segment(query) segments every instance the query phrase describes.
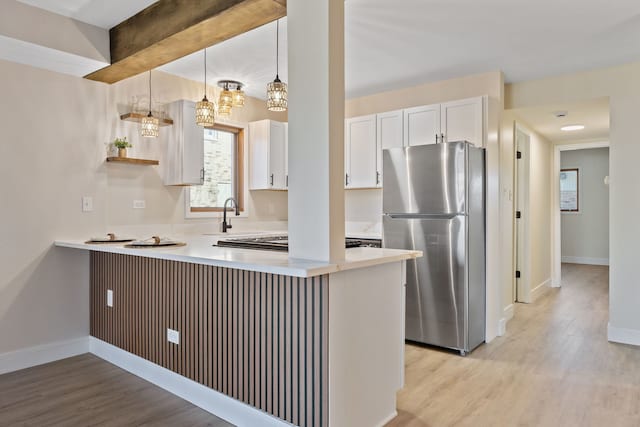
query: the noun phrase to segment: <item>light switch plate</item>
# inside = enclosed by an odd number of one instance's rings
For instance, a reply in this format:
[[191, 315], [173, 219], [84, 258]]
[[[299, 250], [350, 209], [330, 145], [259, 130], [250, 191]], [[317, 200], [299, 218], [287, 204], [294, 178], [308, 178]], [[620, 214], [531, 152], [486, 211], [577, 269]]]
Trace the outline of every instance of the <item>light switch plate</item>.
[[134, 200], [133, 203], [133, 208], [136, 209], [144, 209], [146, 208], [146, 204], [145, 200]]
[[113, 291], [111, 290], [107, 290], [107, 306], [109, 307], [113, 307]]
[[180, 335], [178, 331], [167, 328], [167, 340], [172, 343], [179, 345], [180, 337]]
[[83, 196], [82, 199], [82, 211], [85, 212], [89, 212], [93, 211], [93, 201], [92, 197], [88, 196]]

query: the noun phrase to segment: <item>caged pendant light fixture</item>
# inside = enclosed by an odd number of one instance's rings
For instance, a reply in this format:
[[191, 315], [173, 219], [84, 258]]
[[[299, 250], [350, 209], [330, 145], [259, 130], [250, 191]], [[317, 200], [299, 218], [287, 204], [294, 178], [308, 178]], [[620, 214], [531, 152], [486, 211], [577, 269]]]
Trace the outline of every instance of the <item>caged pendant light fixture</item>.
[[283, 82], [279, 79], [279, 20], [277, 20], [276, 49], [276, 76], [273, 82], [268, 83], [267, 88], [267, 106], [268, 110], [277, 112], [286, 111], [288, 106], [287, 95], [287, 84]]
[[204, 50], [204, 96], [202, 101], [196, 103], [196, 124], [205, 127], [210, 127], [214, 125], [215, 119], [215, 108], [213, 103], [208, 100], [206, 95], [207, 91], [207, 70], [206, 51], [206, 47]]
[[151, 69], [149, 72], [149, 111], [146, 117], [142, 118], [141, 125], [141, 137], [153, 138], [158, 137], [159, 133], [159, 119], [152, 115], [152, 103], [151, 80]]
[[229, 117], [233, 108], [243, 108], [245, 101], [245, 95], [242, 89], [245, 86], [241, 82], [234, 80], [219, 80], [217, 84], [221, 89], [218, 101], [218, 115], [221, 117]]

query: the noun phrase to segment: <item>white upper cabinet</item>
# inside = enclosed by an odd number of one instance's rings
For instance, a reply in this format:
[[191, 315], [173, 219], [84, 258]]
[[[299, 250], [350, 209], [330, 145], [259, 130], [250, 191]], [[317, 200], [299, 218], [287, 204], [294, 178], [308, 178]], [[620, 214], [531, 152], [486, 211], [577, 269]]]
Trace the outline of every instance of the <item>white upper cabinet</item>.
[[289, 180], [288, 155], [288, 149], [289, 145], [288, 134], [288, 123], [284, 123], [285, 131], [285, 138], [284, 157], [285, 179], [285, 188], [288, 188], [289, 184]]
[[474, 144], [478, 147], [483, 147], [484, 135], [483, 97], [472, 98], [445, 103], [441, 105], [441, 132], [443, 135], [444, 142], [449, 142], [466, 140]]
[[403, 133], [403, 110], [397, 110], [376, 115], [377, 123], [377, 170], [379, 174], [377, 177], [377, 187], [382, 187], [382, 173], [383, 169], [382, 160], [382, 150], [392, 148], [401, 148], [404, 146]]
[[376, 115], [363, 116], [347, 119], [345, 123], [345, 180], [346, 188], [375, 188], [380, 183], [380, 176], [378, 168], [378, 155], [376, 129]]
[[168, 129], [169, 135], [163, 160], [164, 168], [164, 184], [173, 186], [202, 185], [204, 181], [204, 129], [195, 123], [195, 103], [187, 100], [180, 100], [169, 104], [167, 110], [174, 123]]
[[263, 120], [255, 122], [249, 123], [249, 172], [250, 190], [263, 190], [268, 189], [281, 190], [286, 189], [286, 177], [287, 171], [286, 167], [287, 159], [286, 136], [287, 127], [285, 123], [268, 120]]
[[441, 117], [441, 108], [440, 104], [434, 104], [406, 109], [403, 111], [404, 123], [404, 146], [410, 146], [436, 144], [440, 135]]

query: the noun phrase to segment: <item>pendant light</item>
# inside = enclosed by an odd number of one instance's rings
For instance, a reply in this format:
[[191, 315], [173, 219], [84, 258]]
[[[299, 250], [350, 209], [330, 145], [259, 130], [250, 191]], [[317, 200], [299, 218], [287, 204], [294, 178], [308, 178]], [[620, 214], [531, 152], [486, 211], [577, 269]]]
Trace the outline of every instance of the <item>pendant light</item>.
[[275, 111], [277, 112], [286, 111], [288, 106], [287, 97], [287, 84], [283, 82], [279, 79], [279, 20], [277, 20], [276, 52], [276, 76], [273, 82], [269, 83], [267, 86], [267, 106], [269, 111]]
[[245, 99], [245, 94], [243, 90], [241, 85], [238, 85], [233, 93], [233, 107], [240, 108], [244, 107]]
[[141, 125], [141, 135], [144, 137], [152, 138], [158, 137], [159, 133], [159, 119], [152, 115], [152, 103], [151, 80], [151, 69], [149, 72], [149, 111], [146, 117], [142, 118]]
[[215, 119], [215, 111], [214, 104], [208, 100], [206, 95], [207, 91], [207, 70], [206, 51], [206, 47], [204, 50], [204, 96], [202, 101], [196, 103], [196, 124], [205, 127], [210, 127], [214, 125]]
[[233, 95], [229, 88], [229, 83], [224, 83], [222, 90], [220, 93], [218, 104], [218, 115], [228, 117], [231, 113], [233, 105]]

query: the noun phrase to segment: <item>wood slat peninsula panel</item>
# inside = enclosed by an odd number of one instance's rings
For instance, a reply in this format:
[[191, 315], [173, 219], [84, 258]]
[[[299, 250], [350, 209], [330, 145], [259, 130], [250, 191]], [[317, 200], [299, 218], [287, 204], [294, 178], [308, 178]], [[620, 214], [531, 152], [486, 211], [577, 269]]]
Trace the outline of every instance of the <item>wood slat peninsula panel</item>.
[[[299, 426], [328, 426], [328, 275], [308, 279], [157, 259], [91, 251], [91, 335], [225, 394]], [[180, 343], [176, 345], [167, 341], [167, 328], [180, 332]], [[114, 307], [107, 307], [107, 290], [113, 290]]]

